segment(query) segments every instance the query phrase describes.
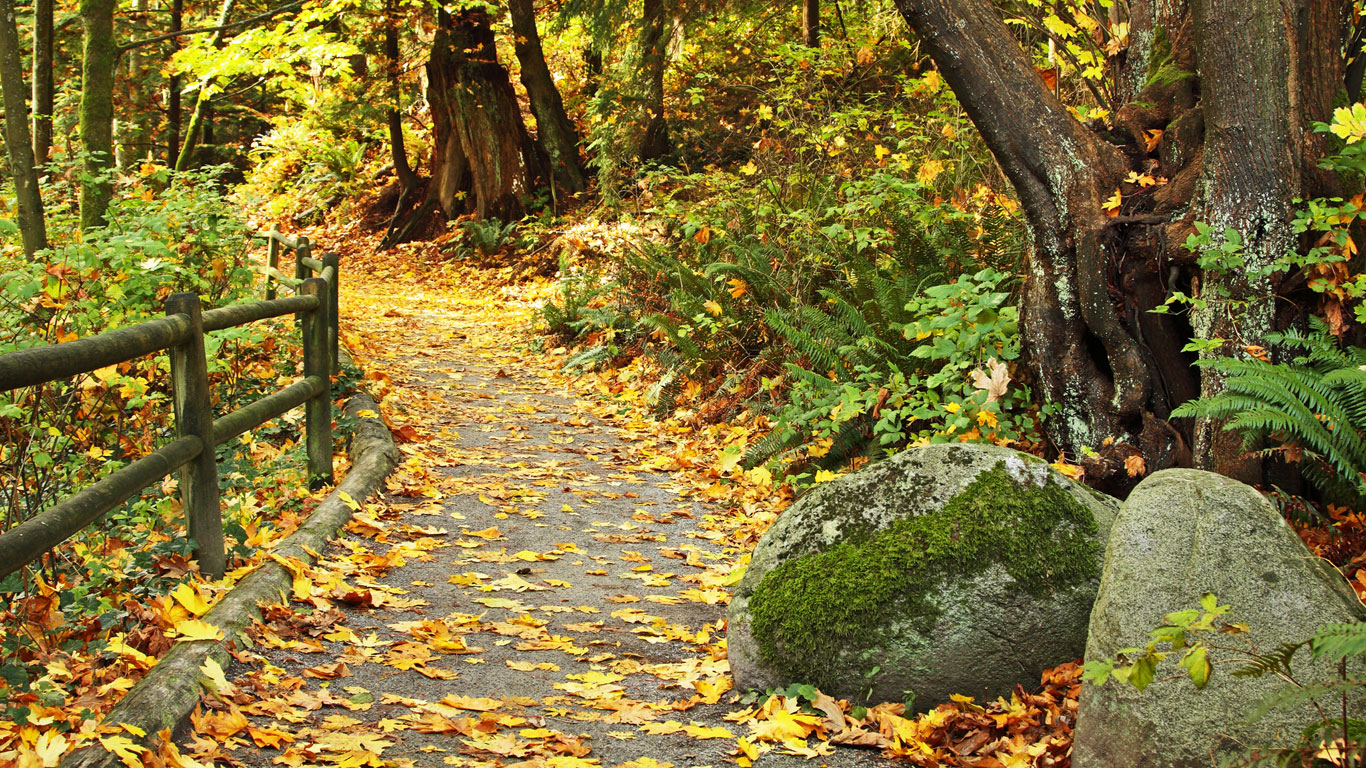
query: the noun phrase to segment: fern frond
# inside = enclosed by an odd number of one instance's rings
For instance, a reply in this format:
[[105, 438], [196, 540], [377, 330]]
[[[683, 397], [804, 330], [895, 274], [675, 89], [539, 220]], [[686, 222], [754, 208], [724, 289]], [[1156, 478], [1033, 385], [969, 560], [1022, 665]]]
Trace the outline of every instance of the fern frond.
[[1359, 656], [1366, 654], [1366, 621], [1321, 626], [1308, 642], [1315, 659], [1326, 657], [1333, 660]]

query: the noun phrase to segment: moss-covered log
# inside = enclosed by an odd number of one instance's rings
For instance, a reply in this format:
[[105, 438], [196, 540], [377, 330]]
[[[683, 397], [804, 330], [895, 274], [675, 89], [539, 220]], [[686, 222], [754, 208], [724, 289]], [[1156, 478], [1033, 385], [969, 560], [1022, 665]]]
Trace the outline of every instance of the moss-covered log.
[[[381, 484], [400, 458], [387, 427], [377, 418], [359, 414], [378, 409], [371, 397], [361, 392], [349, 400], [345, 410], [358, 424], [349, 449], [354, 464], [341, 484], [322, 501], [304, 524], [272, 550], [274, 554], [311, 563], [314, 557], [352, 516], [352, 509], [341, 499], [344, 494], [356, 499], [367, 499]], [[175, 731], [199, 700], [202, 674], [199, 670], [210, 657], [225, 667], [229, 660], [225, 643], [210, 641], [179, 642], [104, 718], [104, 724], [128, 724], [153, 736], [166, 728]], [[223, 630], [226, 642], [246, 644], [245, 630], [259, 615], [259, 603], [286, 600], [293, 581], [289, 569], [270, 559], [238, 583], [202, 618]], [[115, 768], [123, 762], [98, 744], [74, 752], [61, 762], [60, 768]]]

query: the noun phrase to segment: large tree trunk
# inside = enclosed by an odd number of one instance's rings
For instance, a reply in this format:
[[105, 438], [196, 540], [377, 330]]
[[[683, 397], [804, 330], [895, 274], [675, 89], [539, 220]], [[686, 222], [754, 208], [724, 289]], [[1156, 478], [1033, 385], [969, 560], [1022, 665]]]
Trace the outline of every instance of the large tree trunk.
[[102, 225], [112, 195], [114, 150], [113, 143], [113, 92], [118, 53], [114, 35], [113, 20], [116, 3], [112, 0], [80, 0], [80, 9], [85, 35], [82, 69], [82, 92], [80, 106], [80, 133], [86, 157], [85, 174], [80, 191], [80, 222], [83, 231]]
[[546, 63], [536, 23], [533, 0], [509, 0], [515, 52], [520, 64], [520, 78], [527, 92], [532, 111], [536, 119], [538, 137], [548, 154], [555, 179], [562, 188], [571, 194], [582, 192], [587, 186], [579, 154], [579, 135], [566, 113], [559, 90]]
[[[1325, 192], [1332, 180], [1315, 169], [1324, 144], [1305, 129], [1311, 120], [1329, 120], [1333, 95], [1341, 85], [1345, 0], [1194, 0], [1135, 0], [1131, 4], [1131, 42], [1118, 73], [1120, 104], [1114, 119], [1123, 140], [1113, 145], [1079, 124], [1053, 96], [988, 0], [897, 0], [900, 9], [955, 92], [1020, 196], [1032, 234], [1031, 269], [1023, 297], [1023, 326], [1028, 357], [1044, 399], [1058, 408], [1044, 426], [1056, 447], [1075, 460], [1084, 456], [1089, 480], [1121, 494], [1145, 472], [1189, 462], [1255, 482], [1261, 469], [1245, 456], [1237, 439], [1207, 423], [1190, 430], [1167, 421], [1174, 405], [1218, 389], [1219, 381], [1200, 378], [1181, 349], [1192, 335], [1229, 340], [1222, 353], [1232, 354], [1272, 328], [1274, 285], [1250, 281], [1244, 271], [1202, 273], [1182, 245], [1196, 220], [1240, 231], [1251, 270], [1295, 247], [1289, 224], [1294, 197]], [[1228, 303], [1213, 302], [1189, 319], [1147, 312], [1193, 282], [1206, 298], [1223, 294], [1248, 310], [1230, 315]], [[1131, 170], [1167, 179], [1169, 183], [1146, 190], [1122, 182]], [[1119, 216], [1108, 217], [1100, 207], [1117, 190], [1126, 196]], [[1190, 75], [1152, 79], [1148, 74], [1161, 68]], [[1151, 152], [1145, 140], [1161, 137]]]
[[37, 164], [48, 162], [52, 141], [52, 114], [54, 103], [54, 0], [35, 0], [34, 11], [34, 38], [32, 92], [32, 125], [34, 154]]
[[10, 167], [16, 190], [19, 225], [25, 254], [32, 259], [36, 252], [47, 247], [44, 215], [25, 105], [25, 84], [23, 79], [22, 54], [13, 0], [0, 0], [0, 89], [3, 93], [3, 104], [5, 112], [5, 135]]
[[[448, 215], [457, 215], [467, 204], [479, 218], [518, 219], [524, 212], [526, 199], [544, 177], [544, 161], [524, 125], [507, 70], [498, 61], [488, 13], [481, 7], [465, 9], [452, 15], [442, 10], [428, 65], [430, 100], [434, 117], [433, 178], [430, 195]], [[467, 200], [459, 200], [459, 193], [467, 190]]]

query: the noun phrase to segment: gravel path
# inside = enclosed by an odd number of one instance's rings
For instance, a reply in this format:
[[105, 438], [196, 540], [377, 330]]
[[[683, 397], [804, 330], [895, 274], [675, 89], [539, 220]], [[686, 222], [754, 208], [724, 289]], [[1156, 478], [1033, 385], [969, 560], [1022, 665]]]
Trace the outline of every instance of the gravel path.
[[[349, 287], [350, 339], [383, 396], [383, 412], [399, 438], [407, 462], [390, 481], [387, 498], [363, 507], [343, 538], [328, 548], [317, 568], [296, 574], [296, 602], [273, 610], [257, 634], [258, 650], [241, 653], [226, 676], [234, 687], [197, 719], [182, 748], [223, 765], [360, 765], [680, 768], [737, 765], [737, 738], [747, 735], [727, 670], [724, 647], [725, 581], [736, 554], [718, 520], [724, 512], [701, 503], [688, 485], [652, 468], [650, 448], [662, 426], [614, 418], [611, 405], [573, 389], [547, 367], [527, 329], [534, 306], [511, 295], [490, 310], [491, 292], [481, 298], [377, 282]], [[760, 766], [872, 766], [890, 763], [873, 752], [832, 748], [813, 739], [807, 755], [785, 754], [782, 746], [758, 757]], [[381, 310], [387, 297], [402, 289], [414, 311]]]

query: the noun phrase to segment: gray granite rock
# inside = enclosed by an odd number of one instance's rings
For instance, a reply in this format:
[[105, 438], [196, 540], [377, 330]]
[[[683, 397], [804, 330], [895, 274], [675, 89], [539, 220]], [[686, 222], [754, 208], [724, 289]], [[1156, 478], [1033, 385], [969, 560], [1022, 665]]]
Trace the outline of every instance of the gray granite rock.
[[974, 696], [1008, 695], [1013, 685], [1037, 686], [1042, 669], [1082, 656], [1089, 613], [1099, 579], [1100, 559], [1117, 502], [1066, 479], [1036, 457], [991, 445], [955, 444], [919, 447], [812, 490], [786, 511], [760, 541], [729, 608], [728, 653], [738, 688], [763, 690], [796, 682], [815, 684], [832, 695], [877, 701], [913, 699], [915, 709], [930, 709], [956, 693]]
[[[1250, 486], [1211, 473], [1192, 470], [1164, 470], [1144, 479], [1121, 507], [1108, 544], [1099, 593], [1091, 616], [1086, 660], [1113, 658], [1122, 648], [1146, 646], [1150, 633], [1169, 612], [1196, 607], [1202, 594], [1211, 591], [1251, 633], [1247, 636], [1263, 651], [1308, 638], [1322, 625], [1360, 620], [1361, 603], [1336, 571], [1312, 555], [1266, 499]], [[1252, 723], [1246, 716], [1269, 693], [1285, 685], [1277, 677], [1241, 678], [1230, 674], [1235, 665], [1216, 666], [1208, 684], [1199, 690], [1182, 673], [1174, 658], [1168, 658], [1144, 693], [1113, 680], [1100, 687], [1087, 683], [1083, 689], [1074, 741], [1073, 764], [1076, 768], [1209, 767], [1217, 757], [1239, 754], [1244, 747], [1287, 745], [1316, 717], [1308, 706], [1274, 712]], [[1302, 649], [1294, 661], [1310, 680], [1331, 679], [1333, 668], [1309, 664], [1308, 651]], [[1242, 637], [1220, 637], [1222, 644], [1239, 645]], [[1234, 655], [1215, 651], [1210, 655], [1214, 662]]]

